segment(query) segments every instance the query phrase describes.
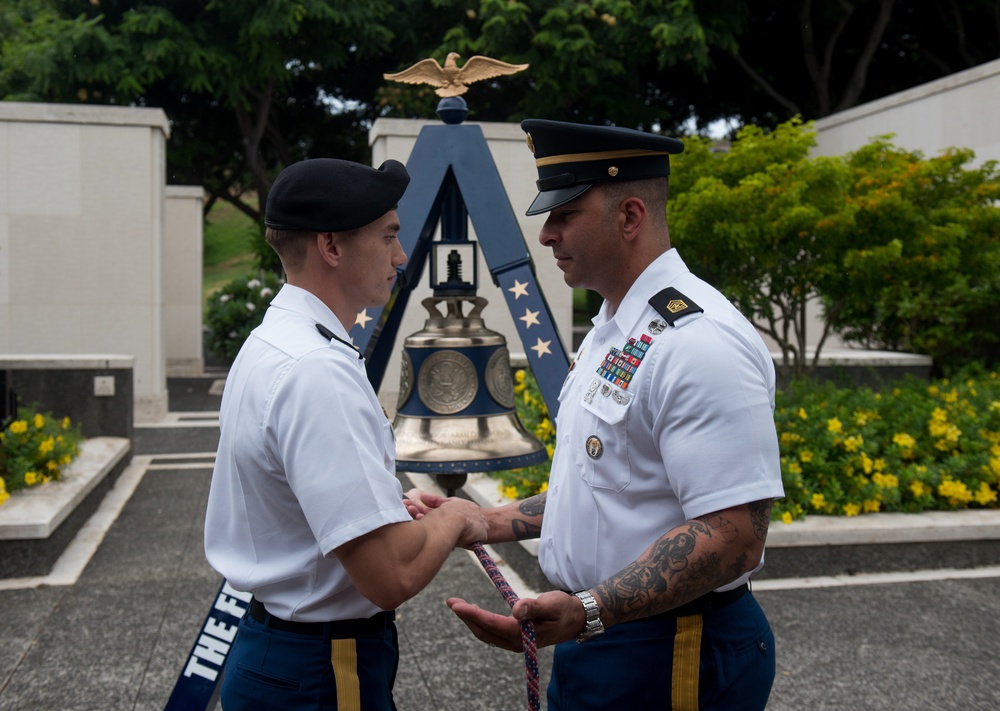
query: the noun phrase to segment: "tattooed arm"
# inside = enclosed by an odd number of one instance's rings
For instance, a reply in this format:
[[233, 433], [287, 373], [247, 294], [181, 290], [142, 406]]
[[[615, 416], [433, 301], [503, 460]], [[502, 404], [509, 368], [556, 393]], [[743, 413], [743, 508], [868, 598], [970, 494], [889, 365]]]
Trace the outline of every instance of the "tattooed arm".
[[483, 510], [489, 527], [487, 543], [501, 542], [539, 538], [547, 493], [542, 493], [532, 497], [500, 507]]
[[[764, 500], [698, 517], [674, 528], [650, 545], [638, 559], [590, 590], [598, 602], [604, 627], [668, 611], [734, 580], [757, 565], [764, 547], [770, 515], [771, 500]], [[539, 648], [575, 638], [584, 630], [585, 616], [582, 605], [576, 597], [563, 592], [546, 592], [534, 599], [523, 598], [516, 603], [510, 617], [493, 614], [457, 598], [448, 599], [448, 605], [481, 640], [514, 651], [521, 651], [521, 634], [518, 620], [532, 620]]]
[[670, 610], [735, 580], [758, 564], [764, 548], [771, 508], [771, 500], [763, 500], [692, 519], [673, 529], [649, 546], [639, 558], [591, 590], [599, 602], [602, 621], [606, 627], [622, 622], [638, 619]]

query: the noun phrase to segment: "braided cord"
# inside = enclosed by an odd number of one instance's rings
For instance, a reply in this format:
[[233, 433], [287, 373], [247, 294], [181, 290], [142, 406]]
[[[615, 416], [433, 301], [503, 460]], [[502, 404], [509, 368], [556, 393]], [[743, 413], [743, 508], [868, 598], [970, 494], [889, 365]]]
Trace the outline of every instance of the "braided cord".
[[[535, 631], [533, 624], [529, 621], [520, 621], [525, 663], [528, 707], [529, 711], [539, 711], [540, 707], [539, 676], [539, 669]], [[471, 547], [490, 579], [512, 609], [519, 599], [481, 543], [476, 543]]]

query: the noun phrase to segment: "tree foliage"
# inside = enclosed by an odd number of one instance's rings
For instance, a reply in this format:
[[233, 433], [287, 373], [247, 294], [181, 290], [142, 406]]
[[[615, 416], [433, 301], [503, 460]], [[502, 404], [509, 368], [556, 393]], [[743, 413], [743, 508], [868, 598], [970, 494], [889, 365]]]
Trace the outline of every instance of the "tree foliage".
[[[773, 338], [782, 350], [784, 375], [800, 374], [814, 367], [830, 332], [866, 347], [931, 354], [939, 370], [946, 371], [986, 356], [997, 340], [1000, 297], [1000, 173], [994, 160], [972, 169], [972, 151], [952, 149], [933, 159], [892, 146], [889, 137], [880, 137], [845, 157], [807, 157], [816, 137], [811, 125], [793, 120], [768, 133], [755, 126], [741, 128], [729, 152], [713, 152], [707, 139], [688, 140], [686, 151], [675, 158], [669, 208], [672, 237], [694, 271], [721, 289], [762, 331]], [[806, 304], [818, 298], [822, 307], [822, 329], [811, 361], [807, 359]]]
[[988, 359], [1000, 332], [1000, 176], [996, 160], [975, 168], [969, 166], [975, 156], [968, 149], [951, 149], [931, 158], [893, 146], [887, 137], [880, 137], [847, 157], [846, 163], [852, 174], [851, 187], [844, 207], [852, 222], [853, 243], [841, 256], [839, 267], [824, 284], [823, 299], [828, 309], [830, 323], [844, 339], [868, 347], [932, 354], [939, 369], [947, 372], [969, 362]]
[[[684, 153], [675, 158], [669, 212], [672, 240], [681, 249], [693, 271], [718, 287], [764, 333], [772, 337], [782, 350], [784, 371], [801, 373], [816, 362], [807, 362], [807, 306], [825, 282], [848, 238], [843, 211], [849, 173], [840, 158], [808, 158], [809, 151], [815, 142], [815, 132], [795, 119], [767, 134], [755, 125], [741, 129], [728, 152], [715, 152], [707, 139], [688, 140]], [[826, 322], [815, 355], [816, 359], [831, 326]]]
[[0, 7], [0, 97], [9, 100], [133, 105], [163, 108], [172, 125], [167, 157], [169, 183], [203, 185], [209, 196], [206, 211], [216, 199], [228, 200], [258, 222], [272, 178], [291, 161], [323, 155], [368, 161], [367, 129], [378, 116], [430, 118], [438, 101], [431, 88], [388, 83], [381, 77], [431, 55], [442, 61], [449, 50], [532, 65], [525, 73], [473, 85], [467, 95], [473, 120], [510, 121], [528, 116], [623, 125], [679, 134], [720, 118], [772, 128], [797, 115], [810, 120], [996, 58], [1000, 44], [1000, 0], [795, 0], [451, 0], [200, 0], [89, 0], [6, 0]]

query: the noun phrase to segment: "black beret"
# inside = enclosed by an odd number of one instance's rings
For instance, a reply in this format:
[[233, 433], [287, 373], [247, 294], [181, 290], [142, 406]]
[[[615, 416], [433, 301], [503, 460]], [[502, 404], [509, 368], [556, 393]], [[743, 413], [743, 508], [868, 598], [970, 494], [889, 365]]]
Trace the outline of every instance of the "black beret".
[[387, 160], [377, 169], [359, 163], [338, 159], [319, 158], [301, 161], [288, 166], [278, 175], [267, 197], [264, 222], [267, 227], [282, 230], [303, 230], [319, 232], [342, 232], [364, 227], [396, 207], [409, 182], [410, 178], [404, 166], [396, 160]]
[[681, 141], [673, 138], [621, 127], [588, 125], [538, 119], [528, 119], [521, 122], [529, 148], [535, 156], [538, 174], [537, 187], [540, 192], [526, 212], [529, 216], [547, 212], [574, 199], [598, 182], [619, 182], [669, 176], [669, 154], [681, 153], [684, 147]]

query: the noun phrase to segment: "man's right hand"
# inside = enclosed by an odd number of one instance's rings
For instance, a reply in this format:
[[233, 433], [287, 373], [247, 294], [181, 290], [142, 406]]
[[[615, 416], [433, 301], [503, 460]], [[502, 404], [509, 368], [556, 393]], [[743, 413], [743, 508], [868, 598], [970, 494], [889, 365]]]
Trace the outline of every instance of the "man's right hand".
[[478, 542], [486, 542], [488, 534], [488, 526], [482, 508], [478, 505], [468, 500], [457, 498], [449, 498], [443, 500], [437, 508], [449, 515], [462, 516], [465, 520], [465, 524], [456, 545], [463, 546], [469, 546]]

